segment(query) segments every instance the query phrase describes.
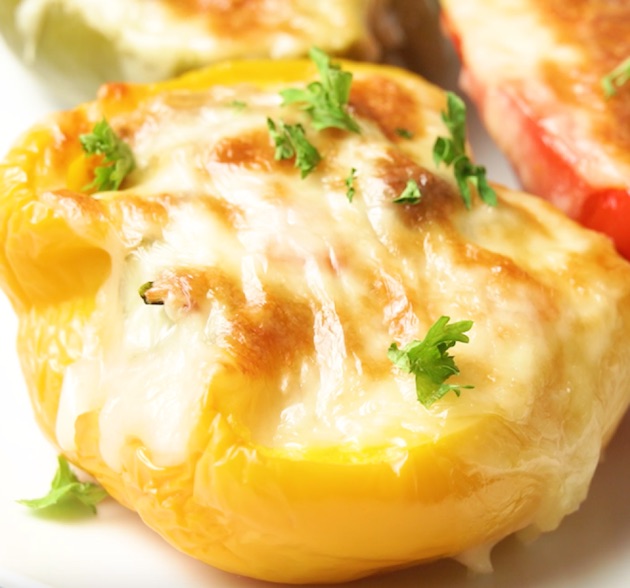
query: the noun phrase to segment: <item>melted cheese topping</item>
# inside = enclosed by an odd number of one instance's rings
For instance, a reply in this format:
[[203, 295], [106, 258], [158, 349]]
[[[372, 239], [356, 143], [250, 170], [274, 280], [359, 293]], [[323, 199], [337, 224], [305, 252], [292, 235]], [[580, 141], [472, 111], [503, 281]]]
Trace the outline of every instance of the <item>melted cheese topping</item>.
[[[459, 39], [468, 71], [466, 83], [474, 96], [480, 99], [485, 109], [485, 119], [498, 143], [518, 159], [518, 146], [509, 144], [519, 132], [511, 134], [509, 117], [504, 115], [503, 106], [507, 100], [513, 101], [547, 133], [547, 140], [593, 187], [627, 186], [630, 175], [630, 137], [628, 121], [630, 117], [630, 93], [622, 92], [612, 100], [605, 99], [600, 80], [630, 55], [630, 42], [627, 32], [630, 21], [630, 8], [627, 4], [594, 0], [579, 2], [572, 0], [514, 0], [508, 4], [499, 0], [444, 0], [444, 8]], [[579, 210], [580, 206], [560, 202], [564, 210]], [[510, 34], [497, 35], [498, 29]]]
[[[82, 363], [103, 365], [103, 371], [91, 371], [93, 397], [104, 399], [100, 420], [102, 453], [113, 468], [125, 439], [136, 436], [146, 442], [160, 463], [176, 463], [185, 457], [186, 439], [180, 432], [191, 431], [219, 360], [238, 372], [233, 387], [248, 395], [280, 394], [279, 421], [271, 424], [262, 419], [249, 423], [258, 442], [278, 446], [303, 447], [321, 444], [371, 445], [404, 419], [412, 437], [421, 432], [437, 435], [437, 430], [409, 417], [420, 413], [412, 378], [391, 379], [386, 350], [395, 335], [409, 340], [421, 327], [408, 299], [409, 282], [419, 279], [417, 268], [399, 266], [393, 276], [381, 269], [397, 254], [388, 234], [401, 213], [391, 202], [412, 173], [423, 173], [413, 161], [396, 149], [374, 120], [362, 119], [362, 134], [339, 138], [328, 132], [314, 138], [325, 158], [322, 170], [301, 181], [290, 163], [275, 161], [266, 127], [266, 117], [285, 118], [278, 89], [263, 93], [242, 89], [239, 95], [248, 107], [235, 109], [229, 89], [219, 88], [196, 97], [168, 95], [146, 105], [139, 124], [117, 120], [129, 132], [138, 167], [132, 193], [147, 200], [168, 198], [170, 214], [160, 238], [143, 244], [129, 254], [103, 302], [118, 309], [117, 333], [104, 336], [113, 348], [96, 361], [86, 358], [71, 368], [86, 376]], [[69, 377], [64, 387], [58, 426], [59, 441], [73, 438], [73, 422], [78, 414], [66, 409], [78, 378]], [[139, 284], [164, 279], [165, 307], [146, 306], [137, 294]], [[362, 316], [360, 308], [380, 303], [355, 298], [367, 287], [380, 299], [397, 289], [396, 299], [386, 303], [384, 315]], [[172, 272], [183, 281], [185, 291], [194, 290], [197, 280], [205, 283], [198, 297], [185, 302], [175, 293]], [[345, 179], [354, 166], [363, 202], [347, 202]], [[121, 403], [119, 391], [128, 389], [130, 374], [138, 374], [138, 400]], [[171, 404], [170, 397], [179, 399], [180, 411], [165, 411], [165, 420], [154, 409]], [[202, 356], [190, 355], [179, 329], [184, 330]], [[149, 428], [159, 431], [163, 442], [155, 445], [142, 434]], [[355, 96], [372, 87], [374, 80], [355, 83]], [[410, 151], [430, 148], [420, 138]], [[437, 115], [426, 123], [428, 129], [439, 126]], [[304, 334], [310, 342], [291, 349]], [[291, 362], [278, 366], [278, 352]], [[375, 370], [386, 376], [372, 381]], [[291, 119], [307, 122], [289, 110]], [[299, 349], [306, 358], [290, 357]], [[190, 321], [199, 333], [191, 337]], [[408, 167], [396, 167], [403, 157]], [[122, 294], [115, 292], [120, 278]], [[104, 198], [125, 198], [112, 193]], [[154, 406], [147, 413], [142, 403]], [[360, 424], [369, 418], [374, 426]]]
[[[1, 233], [6, 243], [0, 276], [21, 316], [20, 348], [38, 417], [66, 455], [93, 473], [116, 498], [138, 510], [143, 519], [184, 551], [224, 569], [282, 582], [330, 582], [456, 553], [466, 564], [487, 569], [489, 547], [506, 535], [531, 526], [533, 531], [552, 529], [583, 500], [601, 452], [630, 401], [630, 349], [625, 343], [630, 322], [630, 266], [617, 256], [606, 238], [582, 229], [538, 199], [497, 187], [499, 205], [491, 208], [476, 198], [467, 211], [450, 168], [436, 167], [431, 154], [436, 137], [449, 133], [440, 115], [445, 95], [416, 77], [391, 68], [347, 64], [355, 72], [349, 106], [362, 132], [315, 131], [304, 109], [281, 105], [279, 90], [311, 82], [312, 63], [230, 63], [169, 83], [144, 87], [115, 84], [105, 87], [96, 102], [59, 115], [29, 136], [0, 171], [4, 183]], [[414, 379], [387, 359], [388, 346], [420, 339], [441, 315], [473, 322], [469, 344], [458, 343], [452, 351], [461, 373], [448, 382], [475, 386], [446, 396], [427, 409], [417, 401]], [[118, 192], [89, 194], [79, 191], [94, 172], [77, 139], [104, 116], [132, 148], [138, 164]], [[292, 159], [276, 161], [267, 119], [301, 125], [323, 159], [303, 180]], [[411, 178], [423, 194], [418, 205], [394, 204]], [[350, 203], [346, 191], [351, 169], [355, 194]], [[400, 127], [411, 131], [413, 139], [399, 137]]]
[[17, 27], [27, 40], [26, 53], [32, 59], [37, 49], [39, 33], [45, 22], [49, 11], [62, 9], [69, 14], [77, 15], [92, 29], [109, 38], [125, 58], [121, 60], [124, 78], [139, 82], [161, 79], [190, 68], [224, 59], [267, 56], [272, 58], [293, 57], [307, 54], [310, 47], [316, 46], [333, 53], [353, 53], [372, 59], [378, 56], [378, 46], [370, 31], [370, 22], [384, 18], [387, 3], [364, 0], [325, 1], [297, 0], [253, 0], [234, 2], [177, 2], [170, 0], [32, 0], [22, 0], [16, 14]]
[[[147, 446], [156, 465], [173, 465], [185, 461], [189, 440], [205, 406], [213, 406], [258, 445], [301, 453], [321, 446], [369, 451], [387, 447], [393, 467], [402, 467], [410, 448], [454, 433], [485, 414], [497, 415], [506, 422], [532, 423], [528, 434], [541, 438], [537, 450], [525, 449], [511, 468], [536, 463], [542, 475], [557, 481], [540, 508], [541, 527], [550, 528], [581, 500], [598, 456], [598, 445], [575, 439], [564, 449], [557, 448], [557, 423], [541, 416], [551, 411], [573, 415], [564, 425], [570, 430], [580, 421], [580, 439], [595, 437], [600, 416], [584, 416], [580, 411], [591, 401], [596, 366], [617, 326], [613, 288], [603, 298], [589, 276], [563, 273], [592, 246], [593, 237], [554, 217], [554, 231], [541, 230], [539, 222], [551, 213], [540, 204], [504, 196], [497, 209], [479, 205], [466, 212], [446, 170], [432, 168], [432, 137], [446, 132], [437, 111], [424, 111], [412, 86], [359, 74], [351, 95], [362, 133], [314, 132], [303, 112], [281, 106], [278, 89], [218, 88], [196, 93], [171, 92], [146, 100], [138, 111], [111, 119], [133, 147], [138, 166], [124, 191], [95, 196], [107, 210], [133, 205], [134, 215], [123, 216], [117, 233], [128, 245], [123, 256], [112, 253], [113, 273], [100, 293], [82, 359], [71, 365], [63, 383], [56, 435], [63, 450], [74, 449], [74, 424], [82, 412], [99, 411], [100, 451], [108, 466], [119, 470], [125, 445], [133, 438]], [[417, 402], [413, 377], [397, 370], [386, 357], [388, 345], [420, 339], [439, 315], [475, 321], [469, 345], [457, 345], [456, 358], [462, 374], [452, 381], [475, 386], [458, 398], [452, 393], [427, 410]], [[266, 126], [267, 118], [302, 124], [324, 158], [319, 167], [303, 181], [290, 161], [276, 161]], [[410, 105], [407, 121], [416, 134], [413, 142], [397, 138], [381, 114], [369, 116], [375, 88], [382, 88], [381, 99], [394, 91]], [[411, 176], [423, 187], [423, 201], [415, 207], [392, 204]], [[513, 459], [494, 448], [473, 456], [479, 468], [503, 467]], [[345, 178], [355, 168], [355, 200], [347, 200]], [[166, 221], [156, 231], [147, 220], [160, 208]], [[162, 304], [146, 305], [138, 294], [138, 287], [151, 281], [146, 300]], [[568, 474], [577, 482], [560, 491]], [[574, 334], [588, 332], [588, 346]], [[232, 106], [236, 94], [246, 108]]]

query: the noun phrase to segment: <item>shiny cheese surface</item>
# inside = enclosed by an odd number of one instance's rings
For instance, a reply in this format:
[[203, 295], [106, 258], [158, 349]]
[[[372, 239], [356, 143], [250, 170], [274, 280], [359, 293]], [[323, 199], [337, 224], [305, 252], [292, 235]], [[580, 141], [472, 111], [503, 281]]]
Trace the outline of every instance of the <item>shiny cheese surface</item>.
[[[603, 444], [610, 438], [630, 399], [630, 350], [624, 342], [630, 321], [630, 268], [603, 237], [585, 231], [539, 200], [497, 186], [500, 204], [491, 208], [475, 198], [471, 211], [465, 208], [450, 169], [433, 163], [434, 139], [448, 133], [440, 114], [446, 103], [442, 92], [411, 74], [392, 68], [344, 63], [354, 74], [349, 107], [362, 132], [314, 131], [305, 111], [281, 104], [280, 89], [303, 86], [317, 77], [312, 64], [301, 61], [227, 63], [171, 82], [148, 86], [113, 84], [103, 88], [97, 101], [55, 116], [27, 134], [0, 169], [0, 236], [6, 245], [0, 257], [0, 279], [20, 318], [19, 350], [38, 421], [53, 443], [175, 546], [221, 569], [268, 580], [300, 583], [341, 581], [446, 555], [483, 565], [469, 556], [520, 529], [551, 530], [584, 499]], [[474, 322], [469, 342], [453, 349], [461, 374], [448, 382], [475, 386], [425, 408], [417, 401], [413, 377], [397, 369], [387, 358], [387, 347], [421, 338], [440, 315]], [[77, 139], [104, 116], [132, 148], [137, 166], [118, 192], [85, 193], [96, 163], [85, 157]], [[275, 160], [267, 119], [302, 124], [323, 160], [304, 180], [292, 160]], [[410, 178], [419, 184], [423, 197], [419, 205], [394, 204]], [[137, 291], [149, 281], [145, 302]], [[354, 198], [346, 197], [351, 172]], [[412, 133], [412, 140], [399, 136], [401, 127]]]

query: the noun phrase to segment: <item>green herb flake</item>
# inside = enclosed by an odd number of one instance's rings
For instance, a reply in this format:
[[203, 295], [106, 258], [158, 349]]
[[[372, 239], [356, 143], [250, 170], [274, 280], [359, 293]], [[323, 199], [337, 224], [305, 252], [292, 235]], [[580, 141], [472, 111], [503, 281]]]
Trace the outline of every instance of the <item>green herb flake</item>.
[[52, 481], [49, 493], [40, 499], [21, 500], [17, 502], [35, 510], [42, 511], [57, 506], [66, 506], [83, 508], [87, 507], [92, 513], [96, 513], [96, 504], [107, 497], [107, 492], [99, 485], [88, 482], [80, 482], [72, 471], [68, 462], [63, 456], [58, 456], [58, 469]]
[[413, 132], [405, 128], [400, 128], [400, 127], [395, 129], [395, 133], [400, 137], [406, 139], [412, 139], [414, 136]]
[[442, 113], [442, 118], [450, 133], [450, 137], [438, 137], [433, 148], [433, 155], [436, 165], [442, 163], [453, 167], [455, 178], [459, 188], [461, 196], [467, 208], [471, 208], [472, 202], [471, 186], [475, 188], [482, 201], [491, 206], [497, 206], [497, 197], [495, 191], [490, 186], [486, 178], [486, 172], [485, 167], [473, 164], [466, 153], [466, 106], [462, 99], [452, 92], [447, 92], [447, 111]]
[[394, 203], [401, 204], [415, 204], [419, 203], [422, 197], [422, 194], [419, 187], [417, 183], [414, 179], [409, 179], [402, 193], [398, 197], [393, 200]]
[[346, 195], [349, 202], [352, 202], [355, 194], [356, 190], [354, 186], [354, 181], [356, 178], [356, 169], [352, 167], [350, 173], [345, 180], [345, 185], [347, 189], [346, 191]]
[[610, 72], [601, 78], [601, 86], [606, 98], [610, 98], [615, 95], [618, 89], [620, 88], [630, 80], [630, 57], [628, 57]]
[[462, 389], [472, 389], [473, 386], [452, 385], [444, 383], [449, 377], [459, 374], [459, 368], [455, 365], [454, 358], [446, 352], [458, 342], [469, 343], [469, 337], [463, 333], [470, 330], [473, 325], [473, 321], [462, 321], [449, 324], [450, 317], [442, 316], [431, 327], [423, 340], [414, 340], [403, 348], [399, 349], [396, 343], [392, 343], [388, 351], [388, 357], [397, 367], [406, 372], [414, 374], [418, 400], [427, 408], [451, 391], [459, 397]]
[[319, 72], [321, 80], [310, 83], [305, 89], [293, 88], [287, 89], [280, 92], [285, 105], [296, 104], [302, 107], [311, 117], [313, 127], [318, 131], [328, 128], [337, 128], [351, 132], [360, 133], [360, 128], [357, 122], [349, 113], [347, 109], [353, 76], [351, 72], [343, 71], [339, 65], [332, 63], [328, 55], [319, 49], [314, 47], [310, 51], [309, 56], [315, 64]]
[[306, 137], [304, 129], [301, 124], [286, 124], [281, 121], [277, 124], [271, 119], [267, 118], [267, 124], [270, 135], [275, 145], [275, 160], [281, 160], [295, 158], [295, 166], [301, 170], [301, 177], [304, 178], [314, 170], [321, 160], [321, 156], [315, 146], [310, 143]]
[[124, 179], [135, 167], [135, 162], [132, 151], [128, 144], [118, 137], [105, 118], [94, 126], [92, 133], [80, 135], [79, 140], [86, 155], [102, 155], [104, 164], [95, 168], [95, 179], [83, 189], [87, 190], [94, 189], [100, 191], [107, 191], [118, 190]]

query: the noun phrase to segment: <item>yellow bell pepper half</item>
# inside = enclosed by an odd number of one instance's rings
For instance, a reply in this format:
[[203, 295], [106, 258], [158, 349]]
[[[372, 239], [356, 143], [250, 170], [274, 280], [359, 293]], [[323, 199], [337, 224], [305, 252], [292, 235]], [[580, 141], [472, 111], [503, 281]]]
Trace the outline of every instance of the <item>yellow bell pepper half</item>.
[[[630, 352], [622, 342], [630, 322], [630, 270], [603, 239], [585, 232], [535, 199], [496, 187], [501, 200], [495, 210], [476, 200], [469, 212], [461, 202], [450, 169], [436, 168], [429, 151], [436, 135], [448, 133], [439, 115], [446, 103], [443, 93], [412, 74], [391, 67], [343, 63], [356, 76], [349, 106], [362, 125], [360, 135], [334, 129], [314, 133], [301, 109], [279, 106], [278, 89], [301, 86], [317, 78], [312, 62], [290, 60], [229, 62], [175, 80], [149, 85], [112, 84], [101, 88], [98, 100], [59, 114], [29, 131], [0, 166], [0, 281], [20, 318], [18, 349], [37, 419], [44, 432], [68, 459], [94, 476], [115, 499], [131, 509], [175, 547], [223, 570], [271, 581], [295, 583], [345, 581], [490, 545], [528, 525], [549, 531], [583, 499], [601, 448], [623, 414], [630, 392], [618, 375], [628, 371]], [[209, 386], [194, 402], [181, 458], [160, 458], [161, 421], [178, 406], [155, 406], [155, 423], [145, 428], [107, 419], [108, 402], [101, 388], [126, 337], [111, 343], [119, 316], [113, 306], [128, 260], [149, 243], [160, 241], [181, 207], [198, 205], [212, 201], [213, 228], [220, 235], [219, 217], [240, 226], [251, 209], [286, 211], [295, 222], [311, 207], [291, 254], [269, 250], [264, 271], [256, 266], [266, 301], [254, 309], [258, 282], [252, 278], [249, 291], [232, 274], [231, 248], [196, 300], [194, 285], [181, 291], [192, 297], [173, 310], [173, 324], [208, 303], [230, 326], [214, 331], [212, 351], [192, 371], [213, 363]], [[268, 174], [280, 182], [230, 191], [229, 198], [248, 197], [251, 203], [229, 206], [197, 190], [142, 192], [159, 171], [156, 162], [165, 150], [151, 145], [170, 138], [160, 133], [139, 147], [161, 116], [188, 117], [188, 104], [206, 122], [220, 94], [246, 101], [263, 131], [251, 132], [246, 165], [229, 160], [225, 173]], [[470, 344], [455, 347], [462, 383], [475, 385], [426, 409], [416, 401], [413, 376], [401, 373], [387, 358], [387, 342], [426, 332], [427, 317], [448, 312], [474, 320]], [[293, 441], [274, 442], [291, 406], [308, 405], [312, 381], [320, 383], [337, 360], [325, 350], [325, 340], [337, 338], [336, 323], [346, 330], [342, 372], [357, 379], [336, 384], [344, 393], [331, 392], [337, 409], [325, 414], [323, 391], [315, 392], [315, 415], [360, 427], [341, 441], [328, 441], [304, 423]], [[83, 190], [97, 164], [83, 153], [78, 138], [105, 117], [134, 148], [138, 165], [116, 194]], [[301, 120], [324, 159], [304, 180], [290, 164], [263, 155], [274, 151], [265, 129], [265, 108]], [[194, 171], [211, 183], [224, 169], [213, 134], [206, 134]], [[426, 199], [416, 206], [390, 203], [412, 174], [422, 185]], [[356, 163], [356, 194], [350, 203], [345, 195], [346, 151]], [[139, 380], [122, 375], [118, 403], [134, 402]], [[326, 234], [330, 248], [319, 249], [321, 215], [342, 220]], [[166, 313], [176, 292], [169, 289], [163, 307], [145, 307], [136, 295], [137, 313]], [[356, 288], [352, 301], [341, 295], [324, 304], [326, 288]], [[68, 430], [63, 417], [70, 388], [77, 408]], [[184, 133], [177, 149], [161, 161], [169, 165], [188, 149]], [[577, 285], [573, 290], [551, 265], [559, 260]], [[283, 298], [294, 282], [297, 291], [309, 287], [312, 298]], [[118, 449], [108, 454], [111, 428], [121, 425]], [[201, 344], [195, 339], [176, 352], [177, 357], [196, 353]], [[69, 382], [103, 363], [106, 369], [98, 377]], [[541, 243], [552, 253], [548, 258], [524, 253]], [[586, 352], [595, 328], [606, 344]], [[392, 132], [406, 121], [414, 137], [405, 139]], [[321, 285], [307, 269], [314, 263], [323, 268]], [[239, 121], [221, 105], [221, 121]], [[304, 266], [290, 266], [306, 247]], [[244, 254], [235, 261], [241, 273], [248, 267]], [[568, 353], [587, 366], [571, 368]], [[390, 404], [400, 416], [388, 417]], [[187, 132], [205, 124], [200, 118]], [[124, 418], [140, 418], [130, 409]], [[240, 233], [243, 241], [257, 232]]]

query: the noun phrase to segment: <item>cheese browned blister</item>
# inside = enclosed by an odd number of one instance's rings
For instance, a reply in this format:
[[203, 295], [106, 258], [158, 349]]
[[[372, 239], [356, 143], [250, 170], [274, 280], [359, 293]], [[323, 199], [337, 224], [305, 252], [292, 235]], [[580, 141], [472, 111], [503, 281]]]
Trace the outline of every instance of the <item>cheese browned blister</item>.
[[[584, 500], [602, 448], [614, 431], [630, 400], [630, 269], [604, 237], [581, 228], [541, 200], [497, 186], [498, 206], [489, 206], [475, 196], [470, 209], [465, 208], [451, 169], [433, 162], [435, 138], [449, 136], [442, 117], [446, 96], [417, 76], [391, 67], [343, 63], [354, 74], [348, 110], [360, 125], [360, 134], [336, 129], [315, 131], [305, 110], [283, 104], [279, 92], [319, 79], [313, 64], [303, 61], [230, 62], [165, 84], [104, 86], [96, 101], [53, 116], [22, 137], [0, 169], [0, 281], [20, 318], [19, 351], [37, 419], [50, 442], [177, 548], [221, 569], [262, 579], [294, 583], [342, 581], [435, 558], [465, 556], [522, 529], [551, 531]], [[469, 343], [458, 343], [452, 351], [461, 372], [448, 382], [467, 386], [425, 408], [417, 399], [414, 378], [388, 360], [387, 348], [420, 339], [440, 316], [473, 321]], [[117, 192], [84, 192], [93, 172], [78, 139], [104, 117], [132, 149], [137, 166]], [[300, 123], [323, 159], [304, 179], [291, 160], [276, 160], [267, 120]], [[393, 203], [413, 178], [423, 195], [418, 205]]]

